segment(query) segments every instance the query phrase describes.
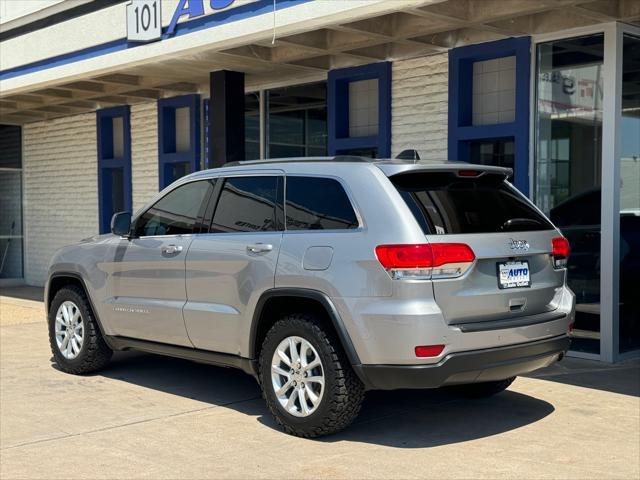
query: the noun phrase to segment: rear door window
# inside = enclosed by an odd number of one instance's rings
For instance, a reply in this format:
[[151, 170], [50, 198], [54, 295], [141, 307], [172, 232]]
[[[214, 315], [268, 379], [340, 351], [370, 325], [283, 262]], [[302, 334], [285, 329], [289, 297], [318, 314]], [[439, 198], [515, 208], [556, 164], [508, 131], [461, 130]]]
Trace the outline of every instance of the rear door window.
[[352, 229], [358, 228], [359, 224], [355, 211], [343, 187], [337, 180], [329, 178], [293, 176], [286, 176], [286, 230], [329, 230]]
[[450, 234], [483, 233], [549, 230], [554, 228], [551, 223], [521, 196], [501, 175], [487, 174], [472, 178], [462, 178], [450, 172], [422, 172], [418, 173], [395, 175], [391, 180], [415, 217], [425, 234]]
[[218, 200], [210, 230], [213, 233], [248, 232], [264, 232], [281, 230], [277, 217], [276, 208], [278, 201], [278, 185], [281, 180], [276, 176], [247, 176], [245, 177], [232, 177], [225, 180]]

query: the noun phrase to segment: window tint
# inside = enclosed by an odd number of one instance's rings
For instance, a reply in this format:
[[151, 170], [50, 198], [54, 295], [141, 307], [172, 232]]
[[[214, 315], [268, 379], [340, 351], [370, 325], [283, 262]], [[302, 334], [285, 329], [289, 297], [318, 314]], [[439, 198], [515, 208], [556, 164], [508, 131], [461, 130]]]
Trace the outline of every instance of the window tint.
[[166, 195], [144, 213], [136, 222], [135, 232], [136, 236], [171, 235], [191, 234], [199, 228], [198, 219], [202, 213], [204, 202], [208, 197], [207, 193], [212, 191], [212, 180], [192, 182], [179, 187]]
[[341, 184], [334, 179], [310, 177], [288, 177], [286, 183], [286, 226], [288, 230], [354, 229], [358, 227], [358, 221], [350, 201]]
[[503, 181], [502, 175], [486, 174], [477, 178], [460, 178], [451, 173], [443, 172], [398, 175], [390, 178], [414, 215], [425, 234], [491, 233], [496, 232], [533, 231], [554, 229], [549, 221], [535, 209], [509, 184]]
[[244, 232], [275, 231], [279, 230], [276, 219], [276, 202], [278, 182], [278, 177], [274, 176], [256, 177], [240, 177], [227, 179], [221, 192], [214, 216], [210, 231], [215, 233], [230, 232]]

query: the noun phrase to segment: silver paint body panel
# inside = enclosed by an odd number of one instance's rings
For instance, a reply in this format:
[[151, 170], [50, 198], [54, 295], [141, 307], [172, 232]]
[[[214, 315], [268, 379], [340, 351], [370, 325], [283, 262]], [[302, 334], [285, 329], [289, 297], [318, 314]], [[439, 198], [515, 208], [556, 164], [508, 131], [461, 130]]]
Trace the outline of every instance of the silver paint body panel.
[[[334, 305], [362, 364], [414, 365], [436, 363], [449, 353], [518, 344], [564, 335], [573, 320], [575, 297], [566, 285], [565, 270], [555, 270], [550, 262], [551, 239], [561, 234], [556, 230], [475, 235], [425, 235], [388, 176], [415, 171], [468, 169], [468, 164], [425, 164], [396, 161], [371, 162], [289, 161], [262, 163], [253, 162], [195, 173], [178, 181], [161, 192], [138, 213], [145, 211], [167, 192], [186, 182], [207, 178], [242, 175], [314, 176], [335, 178], [343, 185], [361, 223], [357, 229], [244, 233], [214, 233], [133, 239], [102, 235], [59, 250], [51, 261], [50, 276], [65, 272], [78, 274], [83, 280], [105, 333], [251, 357], [251, 332], [255, 309], [261, 296], [273, 288], [305, 288], [325, 294]], [[462, 277], [449, 280], [392, 280], [375, 257], [375, 247], [382, 244], [423, 243], [428, 242], [462, 242], [470, 245], [478, 258]], [[496, 262], [514, 258], [528, 260], [531, 268], [532, 288], [497, 289]], [[523, 318], [551, 311], [566, 314], [555, 321], [487, 331], [463, 332], [459, 326], [465, 323]], [[415, 358], [415, 345], [446, 344], [440, 357], [429, 359]], [[183, 246], [181, 253], [167, 257], [160, 250], [168, 244]], [[528, 241], [529, 251], [515, 251], [509, 247], [513, 239]], [[273, 246], [268, 252], [251, 252], [246, 246], [263, 243]], [[474, 166], [473, 168], [504, 173], [500, 168]]]

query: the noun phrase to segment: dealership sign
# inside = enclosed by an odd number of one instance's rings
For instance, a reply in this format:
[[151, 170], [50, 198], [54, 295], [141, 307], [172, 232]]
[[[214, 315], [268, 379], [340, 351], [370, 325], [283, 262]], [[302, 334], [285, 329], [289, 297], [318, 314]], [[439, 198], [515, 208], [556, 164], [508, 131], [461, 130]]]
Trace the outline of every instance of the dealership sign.
[[[132, 0], [127, 6], [127, 40], [135, 42], [147, 42], [162, 39], [161, 12], [161, 6], [162, 0]], [[237, 0], [179, 0], [170, 22], [164, 34], [165, 38], [174, 35], [178, 23], [190, 20], [225, 9], [233, 4]]]
[[174, 13], [166, 33], [167, 37], [174, 34], [177, 23], [186, 16], [189, 20], [206, 15], [205, 14], [205, 4], [208, 4], [211, 10], [215, 11], [224, 9], [233, 4], [236, 0], [180, 0]]

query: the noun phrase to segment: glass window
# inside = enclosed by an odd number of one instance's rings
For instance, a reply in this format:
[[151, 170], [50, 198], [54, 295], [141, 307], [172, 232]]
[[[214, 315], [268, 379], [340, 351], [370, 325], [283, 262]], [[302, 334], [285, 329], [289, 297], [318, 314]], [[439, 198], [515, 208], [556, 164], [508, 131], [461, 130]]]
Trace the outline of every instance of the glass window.
[[604, 35], [599, 34], [562, 40], [539, 44], [537, 48], [536, 151], [536, 176], [535, 201], [570, 241], [572, 251], [568, 265], [568, 284], [576, 295], [576, 320], [571, 349], [599, 354], [600, 336], [600, 246], [601, 224], [600, 220], [601, 194], [603, 83]]
[[640, 300], [638, 296], [640, 289], [640, 87], [640, 37], [624, 34], [623, 39], [622, 81], [621, 155], [620, 164], [620, 272], [619, 349], [623, 352], [640, 348]]
[[426, 234], [448, 234], [532, 231], [553, 229], [553, 226], [512, 187], [503, 181], [504, 177], [500, 175], [486, 175], [476, 178], [460, 178], [449, 172], [431, 172], [399, 175], [390, 178]]
[[135, 236], [176, 235], [183, 235], [195, 233], [200, 226], [197, 220], [202, 216], [205, 202], [212, 188], [213, 181], [206, 180], [188, 183], [173, 190], [161, 199], [138, 218], [135, 225]]
[[110, 196], [110, 202], [107, 203], [111, 206], [110, 217], [114, 214], [125, 210], [124, 199], [124, 168], [108, 168], [103, 170], [103, 175], [105, 175], [108, 186], [105, 193]]
[[252, 93], [245, 95], [245, 160], [253, 160], [260, 159], [260, 97], [259, 93]]
[[318, 230], [341, 229], [353, 229], [358, 227], [358, 220], [350, 201], [341, 184], [337, 180], [326, 178], [288, 176], [286, 180], [286, 224], [287, 230]]
[[0, 168], [0, 278], [22, 278], [23, 274], [22, 267], [22, 193], [21, 185], [22, 173], [20, 169], [10, 169]]
[[[326, 83], [322, 82], [270, 90], [267, 93], [268, 102], [267, 111], [267, 158], [280, 158], [310, 156], [325, 156], [327, 152], [327, 104]], [[255, 128], [260, 128], [258, 123]]]
[[483, 140], [470, 142], [470, 162], [476, 164], [498, 166], [514, 169], [515, 163], [515, 144], [512, 138], [485, 141]]
[[21, 168], [22, 164], [22, 154], [21, 131], [21, 127], [17, 126], [4, 125], [0, 125], [0, 168]]
[[257, 177], [238, 177], [226, 179], [217, 205], [210, 231], [214, 233], [277, 231], [276, 208], [275, 210], [278, 185], [278, 176]]
[[0, 125], [0, 278], [23, 278], [22, 225], [22, 155], [21, 126]]
[[472, 112], [472, 126], [514, 122], [515, 118], [516, 61], [515, 55], [473, 63], [473, 76], [472, 95], [473, 99]]
[[378, 135], [379, 125], [379, 93], [378, 78], [349, 82], [348, 90], [349, 100], [349, 137], [373, 136]]

